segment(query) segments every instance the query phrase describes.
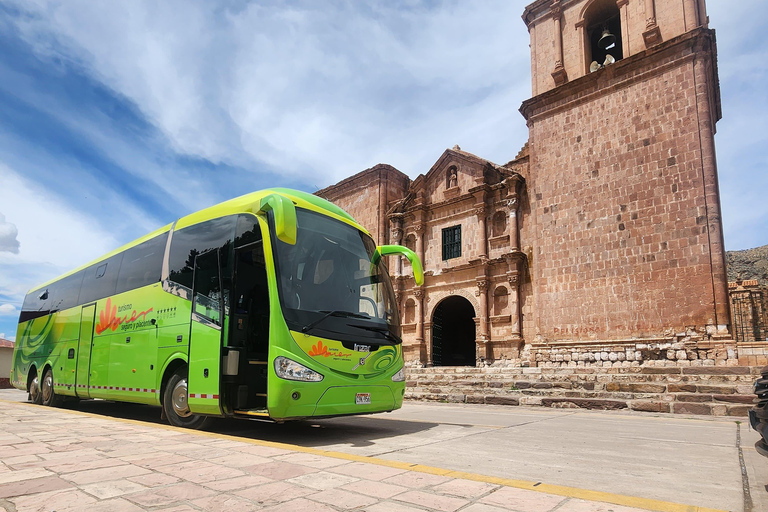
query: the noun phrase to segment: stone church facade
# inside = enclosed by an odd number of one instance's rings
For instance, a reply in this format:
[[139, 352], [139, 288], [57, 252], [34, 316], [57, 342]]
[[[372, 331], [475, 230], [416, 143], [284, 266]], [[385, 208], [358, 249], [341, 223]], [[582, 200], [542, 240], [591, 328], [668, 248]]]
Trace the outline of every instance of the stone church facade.
[[532, 97], [519, 108], [529, 127], [529, 139], [511, 162], [499, 165], [455, 147], [445, 151], [429, 170], [413, 180], [390, 165], [379, 164], [316, 193], [347, 210], [372, 233], [378, 244], [399, 243], [414, 249], [425, 264], [425, 286], [416, 288], [404, 258], [390, 258], [389, 266], [399, 299], [406, 361], [427, 366], [636, 364], [649, 360], [699, 361], [692, 364], [736, 364], [736, 346], [732, 339], [714, 143], [715, 125], [721, 113], [714, 30], [709, 29], [704, 0], [537, 0], [522, 12], [531, 40]]

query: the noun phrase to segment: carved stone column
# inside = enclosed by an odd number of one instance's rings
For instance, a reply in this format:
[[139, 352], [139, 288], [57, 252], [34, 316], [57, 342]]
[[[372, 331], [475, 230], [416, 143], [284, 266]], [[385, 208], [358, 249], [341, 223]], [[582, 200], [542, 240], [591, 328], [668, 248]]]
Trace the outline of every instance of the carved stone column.
[[379, 181], [379, 243], [381, 245], [387, 244], [387, 216], [388, 194], [388, 186], [386, 176], [381, 173]]
[[698, 15], [698, 11], [695, 0], [683, 0], [683, 8], [685, 27], [685, 31], [689, 31], [699, 26]]
[[696, 84], [696, 96], [701, 146], [701, 161], [704, 183], [704, 198], [708, 229], [716, 319], [718, 334], [727, 334], [727, 327], [730, 323], [730, 312], [728, 294], [728, 283], [726, 272], [724, 242], [721, 221], [714, 139], [716, 114], [712, 112], [712, 107], [710, 93], [707, 87], [707, 63], [702, 56], [697, 56], [694, 61], [694, 77]]
[[550, 11], [554, 24], [555, 59], [555, 64], [553, 72], [551, 74], [554, 80], [556, 86], [564, 84], [567, 80], [567, 74], [563, 64], [562, 32], [561, 27], [561, 21], [562, 11], [559, 0], [554, 0], [551, 6]]
[[519, 201], [516, 197], [507, 201], [507, 205], [510, 211], [509, 214], [509, 220], [510, 248], [514, 251], [519, 250], [519, 231], [517, 219], [517, 212]]
[[511, 316], [511, 334], [512, 338], [521, 338], [520, 315], [519, 271], [515, 270], [507, 272], [507, 278], [510, 285], [510, 295], [512, 302], [510, 306]]
[[425, 362], [422, 358], [422, 355], [427, 356], [427, 362], [431, 362], [431, 357], [427, 354], [431, 354], [431, 351], [426, 351], [425, 347], [424, 328], [425, 324], [424, 311], [424, 290], [421, 288], [416, 288], [413, 293], [417, 300], [418, 314], [416, 320], [417, 324], [416, 333], [416, 341], [418, 342], [420, 358], [423, 364]]
[[477, 215], [478, 219], [480, 234], [480, 252], [479, 256], [482, 258], [487, 258], [488, 252], [487, 245], [488, 247], [488, 240], [486, 222], [486, 218], [487, 210], [485, 205], [475, 206], [475, 214]]
[[432, 322], [424, 322], [424, 334], [425, 338], [429, 340], [426, 344], [426, 358], [427, 360], [425, 366], [428, 367], [433, 367], [432, 352], [433, 345], [432, 332]]
[[[619, 8], [620, 14], [621, 31], [622, 51], [622, 57], [625, 58], [632, 55], [632, 51], [631, 44], [629, 26], [629, 17], [628, 4], [629, 0], [616, 0], [617, 7]], [[621, 56], [618, 55], [614, 55], [617, 59]]]
[[[398, 245], [402, 245], [403, 231], [400, 226], [398, 220], [392, 219], [391, 222], [392, 228], [390, 232], [390, 239], [392, 243]], [[402, 256], [397, 256], [395, 268], [395, 275], [399, 277], [402, 275]]]
[[657, 43], [661, 42], [661, 33], [656, 21], [654, 0], [645, 0], [645, 6], [646, 28], [643, 34], [643, 36], [645, 43], [647, 49]]
[[425, 231], [425, 223], [419, 223], [414, 226], [414, 230], [416, 233], [416, 253], [419, 257], [422, 263], [422, 266], [426, 268], [426, 264], [424, 258], [424, 243], [423, 239]]
[[478, 313], [478, 318], [480, 319], [479, 328], [479, 339], [486, 343], [489, 339], [488, 328], [488, 293], [489, 283], [487, 277], [479, 277], [476, 281], [478, 290], [475, 295], [479, 297], [480, 310]]

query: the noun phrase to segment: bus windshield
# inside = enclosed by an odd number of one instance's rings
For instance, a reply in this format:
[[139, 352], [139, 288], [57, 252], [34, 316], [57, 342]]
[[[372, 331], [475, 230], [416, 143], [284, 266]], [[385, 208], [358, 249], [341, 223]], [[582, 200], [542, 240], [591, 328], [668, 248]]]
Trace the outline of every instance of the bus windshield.
[[372, 260], [376, 247], [371, 237], [349, 225], [326, 216], [296, 208], [297, 232], [295, 246], [273, 239], [278, 286], [283, 313], [289, 329], [314, 335], [349, 342], [364, 340], [374, 344], [399, 344], [399, 315], [394, 293], [383, 259], [374, 265]]

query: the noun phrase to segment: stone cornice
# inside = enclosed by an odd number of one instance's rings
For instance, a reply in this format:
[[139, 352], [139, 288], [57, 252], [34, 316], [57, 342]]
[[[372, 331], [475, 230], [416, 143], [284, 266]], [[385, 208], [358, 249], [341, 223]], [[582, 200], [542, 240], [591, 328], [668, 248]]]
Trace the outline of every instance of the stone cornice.
[[[690, 60], [702, 53], [712, 53], [713, 92], [717, 120], [721, 118], [720, 94], [716, 63], [714, 30], [701, 27], [645, 50], [597, 71], [572, 80], [567, 83], [524, 101], [519, 110], [529, 124], [538, 117], [551, 114], [565, 108], [570, 108], [575, 101], [582, 101], [595, 95], [604, 95], [606, 90], [625, 87], [675, 67], [685, 60]], [[660, 67], [658, 61], [666, 61]]]

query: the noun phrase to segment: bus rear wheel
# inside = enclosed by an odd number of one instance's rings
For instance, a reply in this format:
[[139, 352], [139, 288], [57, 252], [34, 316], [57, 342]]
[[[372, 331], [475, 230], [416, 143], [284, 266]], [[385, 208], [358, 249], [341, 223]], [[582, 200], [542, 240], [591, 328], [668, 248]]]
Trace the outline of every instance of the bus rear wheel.
[[186, 371], [177, 370], [170, 378], [165, 388], [163, 400], [163, 409], [168, 420], [171, 425], [181, 427], [195, 429], [200, 429], [208, 423], [209, 419], [208, 417], [191, 413], [188, 406], [188, 395], [187, 376]]
[[46, 368], [43, 375], [43, 378], [40, 384], [41, 403], [46, 406], [52, 406], [56, 407], [60, 405], [61, 401], [60, 397], [56, 395], [54, 388], [54, 382], [51, 368]]

